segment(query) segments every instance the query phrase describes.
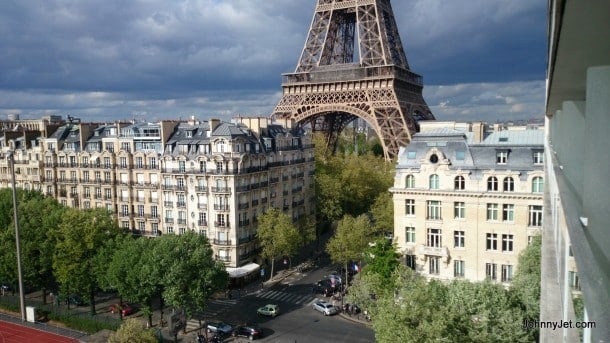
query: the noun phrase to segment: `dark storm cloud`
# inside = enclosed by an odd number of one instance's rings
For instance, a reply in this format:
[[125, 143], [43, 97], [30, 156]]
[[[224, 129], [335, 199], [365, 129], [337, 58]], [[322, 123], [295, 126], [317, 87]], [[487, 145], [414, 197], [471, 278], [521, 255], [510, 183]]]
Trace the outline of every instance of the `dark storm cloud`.
[[[19, 113], [32, 116], [49, 113], [116, 118], [124, 118], [145, 114], [151, 117], [176, 117], [193, 113], [202, 115], [269, 114], [279, 97], [281, 73], [293, 71], [300, 55], [313, 13], [316, 0], [144, 0], [128, 1], [46, 0], [7, 0], [0, 3], [0, 113]], [[499, 92], [505, 82], [544, 80], [546, 1], [540, 0], [394, 0], [393, 5], [402, 40], [412, 69], [423, 75], [428, 90], [440, 85], [485, 83]], [[434, 97], [427, 100], [433, 108], [446, 100]], [[475, 87], [457, 87], [466, 93], [482, 89]], [[475, 94], [463, 95], [470, 100]]]

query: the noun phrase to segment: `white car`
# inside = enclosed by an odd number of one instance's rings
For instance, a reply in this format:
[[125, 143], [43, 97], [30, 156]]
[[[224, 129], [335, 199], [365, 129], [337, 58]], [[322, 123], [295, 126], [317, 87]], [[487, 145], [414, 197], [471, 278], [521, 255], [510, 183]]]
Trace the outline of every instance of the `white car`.
[[318, 311], [322, 313], [326, 316], [336, 314], [338, 313], [338, 309], [336, 307], [329, 303], [324, 301], [316, 301], [313, 305], [313, 309]]

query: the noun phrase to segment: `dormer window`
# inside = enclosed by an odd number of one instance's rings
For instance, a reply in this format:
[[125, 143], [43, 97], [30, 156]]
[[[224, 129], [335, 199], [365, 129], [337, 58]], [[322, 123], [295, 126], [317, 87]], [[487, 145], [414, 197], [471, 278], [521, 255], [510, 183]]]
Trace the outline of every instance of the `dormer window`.
[[191, 131], [186, 131], [185, 133], [187, 138], [192, 138], [193, 134], [193, 132]]
[[508, 150], [500, 150], [496, 151], [496, 164], [506, 164], [508, 159]]

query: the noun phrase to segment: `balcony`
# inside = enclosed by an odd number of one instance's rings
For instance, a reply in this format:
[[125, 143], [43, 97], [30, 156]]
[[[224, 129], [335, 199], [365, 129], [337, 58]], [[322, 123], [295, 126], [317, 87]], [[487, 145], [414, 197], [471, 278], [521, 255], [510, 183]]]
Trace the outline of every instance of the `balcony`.
[[174, 206], [173, 202], [169, 201], [164, 201], [164, 206], [168, 208], [173, 208]]
[[165, 219], [164, 217], [164, 221], [165, 223], [169, 223], [173, 224], [174, 223], [174, 219], [172, 218], [166, 217]]
[[231, 193], [231, 188], [227, 187], [212, 187], [212, 192], [219, 193]]
[[224, 256], [216, 255], [216, 260], [225, 262], [229, 262], [231, 261], [231, 257], [229, 256]]
[[180, 208], [186, 208], [186, 202], [177, 202], [177, 207]]
[[196, 188], [196, 192], [204, 193], [207, 192], [207, 186], [197, 186]]
[[226, 228], [230, 227], [229, 222], [221, 222], [215, 221], [214, 224], [215, 227], [220, 228]]
[[240, 210], [244, 210], [249, 208], [249, 203], [241, 203], [239, 204], [238, 205], [238, 209]]
[[435, 247], [424, 245], [420, 245], [417, 250], [418, 255], [436, 256], [445, 258], [444, 259], [446, 263], [450, 257], [448, 247]]
[[279, 177], [273, 177], [269, 179], [269, 183], [271, 184], [278, 183], [279, 181]]
[[239, 227], [242, 228], [247, 226], [251, 224], [250, 223], [249, 219], [247, 219], [245, 220], [239, 221], [238, 224]]
[[197, 208], [201, 210], [207, 210], [208, 207], [207, 204], [203, 204], [199, 203], [201, 204], [197, 204]]
[[244, 185], [240, 186], [237, 186], [236, 188], [236, 192], [246, 192], [250, 190], [250, 186], [248, 185]]
[[230, 211], [230, 206], [228, 205], [223, 205], [215, 204], [214, 206], [214, 210], [219, 211]]
[[252, 201], [252, 206], [257, 206], [259, 204], [259, 200], [257, 199], [253, 200]]
[[222, 246], [232, 246], [232, 241], [230, 240], [225, 240], [213, 239], [212, 242], [212, 244]]
[[177, 224], [182, 225], [186, 225], [187, 221], [187, 220], [183, 218], [179, 218], [177, 221]]
[[249, 235], [251, 236], [242, 237], [238, 239], [238, 243], [239, 245], [244, 244], [251, 242], [256, 239], [256, 235]]
[[199, 220], [198, 222], [198, 226], [205, 227], [209, 226], [208, 225], [207, 221], [203, 220]]

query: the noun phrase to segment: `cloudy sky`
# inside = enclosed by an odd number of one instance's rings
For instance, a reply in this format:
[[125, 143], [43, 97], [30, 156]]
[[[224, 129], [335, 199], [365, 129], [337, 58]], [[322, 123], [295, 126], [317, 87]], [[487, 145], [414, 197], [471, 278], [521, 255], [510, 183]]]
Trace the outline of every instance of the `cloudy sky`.
[[[22, 118], [36, 118], [45, 114], [69, 114], [86, 120], [142, 119], [151, 120], [195, 116], [202, 118], [217, 117], [228, 119], [235, 115], [269, 115], [280, 98], [281, 73], [294, 71], [306, 37], [317, 0], [1, 0], [0, 5], [0, 120], [7, 114], [20, 114]], [[503, 120], [543, 118], [546, 58], [546, 0], [392, 0], [394, 12], [410, 67], [424, 77], [424, 97], [437, 118], [443, 120]]]

